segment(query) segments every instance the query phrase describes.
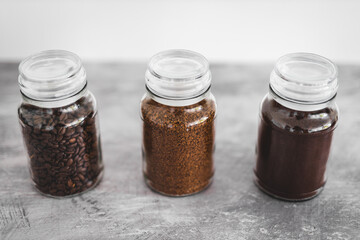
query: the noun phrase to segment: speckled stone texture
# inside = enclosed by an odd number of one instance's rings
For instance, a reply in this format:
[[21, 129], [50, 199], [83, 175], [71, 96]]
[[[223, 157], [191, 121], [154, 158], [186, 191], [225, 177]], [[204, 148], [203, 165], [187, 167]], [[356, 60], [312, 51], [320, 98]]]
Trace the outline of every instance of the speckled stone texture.
[[141, 123], [139, 115], [139, 104], [144, 91], [144, 75], [146, 64], [97, 63], [85, 64], [88, 74], [89, 88], [95, 94], [99, 105], [100, 123], [105, 169], [104, 179], [96, 189], [79, 196], [60, 200], [42, 196], [32, 187], [17, 117], [17, 106], [21, 98], [17, 82], [17, 63], [0, 63], [0, 239], [223, 239], [287, 239], [360, 239], [360, 159], [358, 154], [360, 147], [360, 66], [340, 66], [340, 87], [337, 99], [340, 110], [340, 121], [335, 133], [331, 159], [328, 165], [328, 181], [323, 192], [313, 200], [296, 203], [276, 200], [259, 191], [253, 183], [254, 152], [257, 130], [259, 103], [267, 91], [271, 65], [213, 65], [213, 92], [218, 102], [218, 109], [215, 164], [216, 170], [213, 184], [205, 191], [193, 196], [181, 198], [166, 197], [152, 192], [144, 183], [141, 170]]

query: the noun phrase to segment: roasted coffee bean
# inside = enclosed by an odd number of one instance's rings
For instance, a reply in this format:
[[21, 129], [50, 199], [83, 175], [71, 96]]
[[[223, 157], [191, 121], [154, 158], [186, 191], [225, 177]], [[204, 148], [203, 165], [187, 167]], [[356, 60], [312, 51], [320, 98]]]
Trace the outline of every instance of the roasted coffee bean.
[[66, 165], [68, 166], [72, 165], [73, 161], [74, 160], [70, 158], [70, 160], [69, 158]]
[[68, 181], [68, 186], [71, 188], [75, 187], [75, 185], [70, 178]]
[[84, 182], [85, 178], [80, 172], [78, 175], [82, 182], [83, 180]]
[[66, 129], [62, 127], [61, 127], [58, 129], [58, 132], [59, 136], [63, 137], [64, 133], [65, 135]]
[[75, 129], [73, 128], [67, 128], [65, 135], [66, 136], [70, 136], [74, 134], [75, 133]]
[[[30, 169], [31, 175], [36, 187], [43, 193], [55, 196], [64, 196], [79, 193], [88, 189], [98, 182], [102, 174], [103, 168], [99, 143], [99, 137], [97, 131], [96, 113], [92, 103], [87, 97], [83, 97], [71, 105], [58, 108], [45, 109], [24, 103], [19, 107], [19, 118], [30, 162]], [[78, 106], [73, 112], [69, 113], [69, 109], [74, 105]]]

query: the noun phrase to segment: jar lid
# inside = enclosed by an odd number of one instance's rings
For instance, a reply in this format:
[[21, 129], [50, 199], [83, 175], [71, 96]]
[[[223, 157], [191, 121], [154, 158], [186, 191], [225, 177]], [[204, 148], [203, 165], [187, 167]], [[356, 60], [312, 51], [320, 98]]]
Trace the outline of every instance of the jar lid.
[[209, 63], [205, 57], [198, 53], [186, 50], [168, 50], [159, 53], [152, 57], [148, 65], [145, 77], [146, 86], [151, 92], [159, 97], [170, 99], [187, 99], [196, 97], [207, 91], [211, 84], [211, 74], [209, 68]]
[[271, 74], [270, 79], [270, 87], [277, 95], [286, 100], [297, 103], [306, 104], [317, 104], [327, 102], [335, 96], [338, 88], [338, 81], [337, 79], [338, 73], [336, 65], [326, 58], [315, 54], [307, 53], [291, 53], [280, 58], [277, 62], [274, 69]]
[[26, 97], [40, 101], [55, 101], [64, 99], [74, 95], [83, 89], [86, 85], [86, 73], [83, 67], [80, 59], [76, 54], [62, 50], [47, 50], [30, 56], [22, 61], [19, 66], [19, 76], [18, 80], [21, 91]]

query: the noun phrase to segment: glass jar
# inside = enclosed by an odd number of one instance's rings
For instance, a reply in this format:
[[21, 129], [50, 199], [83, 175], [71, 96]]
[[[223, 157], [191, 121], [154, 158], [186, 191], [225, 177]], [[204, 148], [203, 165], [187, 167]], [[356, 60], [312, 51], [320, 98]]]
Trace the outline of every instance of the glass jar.
[[338, 88], [337, 73], [337, 68], [331, 61], [318, 55], [307, 53], [295, 53], [283, 56], [277, 62], [270, 78], [270, 90], [261, 103], [257, 148], [257, 158], [255, 170], [255, 182], [259, 188], [272, 196], [286, 200], [305, 200], [313, 197], [320, 193], [326, 182], [325, 172], [330, 150], [334, 130], [338, 122], [338, 108], [335, 102], [336, 93]]
[[197, 53], [185, 50], [168, 50], [153, 56], [149, 63], [145, 78], [146, 82], [146, 93], [141, 102], [141, 117], [143, 121], [143, 172], [146, 182], [151, 189], [163, 194], [173, 196], [182, 196], [196, 193], [204, 189], [211, 183], [214, 172], [213, 159], [215, 136], [216, 101], [210, 91], [211, 81], [211, 75], [208, 62], [203, 56]]
[[59, 50], [49, 50], [32, 55], [21, 62], [19, 68], [19, 83], [22, 96], [22, 101], [18, 109], [18, 115], [28, 156], [31, 177], [36, 188], [42, 193], [49, 196], [66, 196], [76, 194], [94, 187], [101, 179], [103, 172], [103, 167], [97, 113], [96, 101], [92, 93], [87, 90], [86, 74], [79, 57], [71, 52]]

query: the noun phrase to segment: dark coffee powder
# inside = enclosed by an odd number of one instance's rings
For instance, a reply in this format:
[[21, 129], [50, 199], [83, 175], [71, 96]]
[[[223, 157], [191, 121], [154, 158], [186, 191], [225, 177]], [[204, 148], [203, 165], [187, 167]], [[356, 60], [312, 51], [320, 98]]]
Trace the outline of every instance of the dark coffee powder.
[[193, 194], [202, 190], [210, 184], [214, 173], [213, 160], [215, 129], [214, 123], [216, 114], [216, 106], [215, 101], [211, 98], [202, 100], [201, 102], [189, 106], [177, 107], [163, 105], [153, 100], [149, 96], [142, 100], [141, 111], [143, 122], [143, 170], [148, 185], [153, 189], [161, 193], [168, 195], [177, 196]]
[[29, 158], [31, 176], [35, 184], [35, 187], [43, 193], [54, 196], [63, 196], [70, 195], [82, 192], [94, 186], [101, 179], [103, 168], [99, 135], [97, 131], [96, 113], [92, 99], [85, 96], [74, 103], [67, 106], [56, 108], [43, 108], [24, 103], [18, 108], [19, 118]]
[[302, 200], [310, 198], [316, 195], [324, 185], [326, 180], [325, 174], [327, 159], [328, 161], [333, 133], [339, 119], [337, 109], [328, 107], [320, 110], [307, 112], [294, 110], [285, 107], [269, 97], [263, 101], [257, 146], [257, 161], [255, 169], [256, 181], [260, 188], [266, 192], [277, 197], [289, 200]]

